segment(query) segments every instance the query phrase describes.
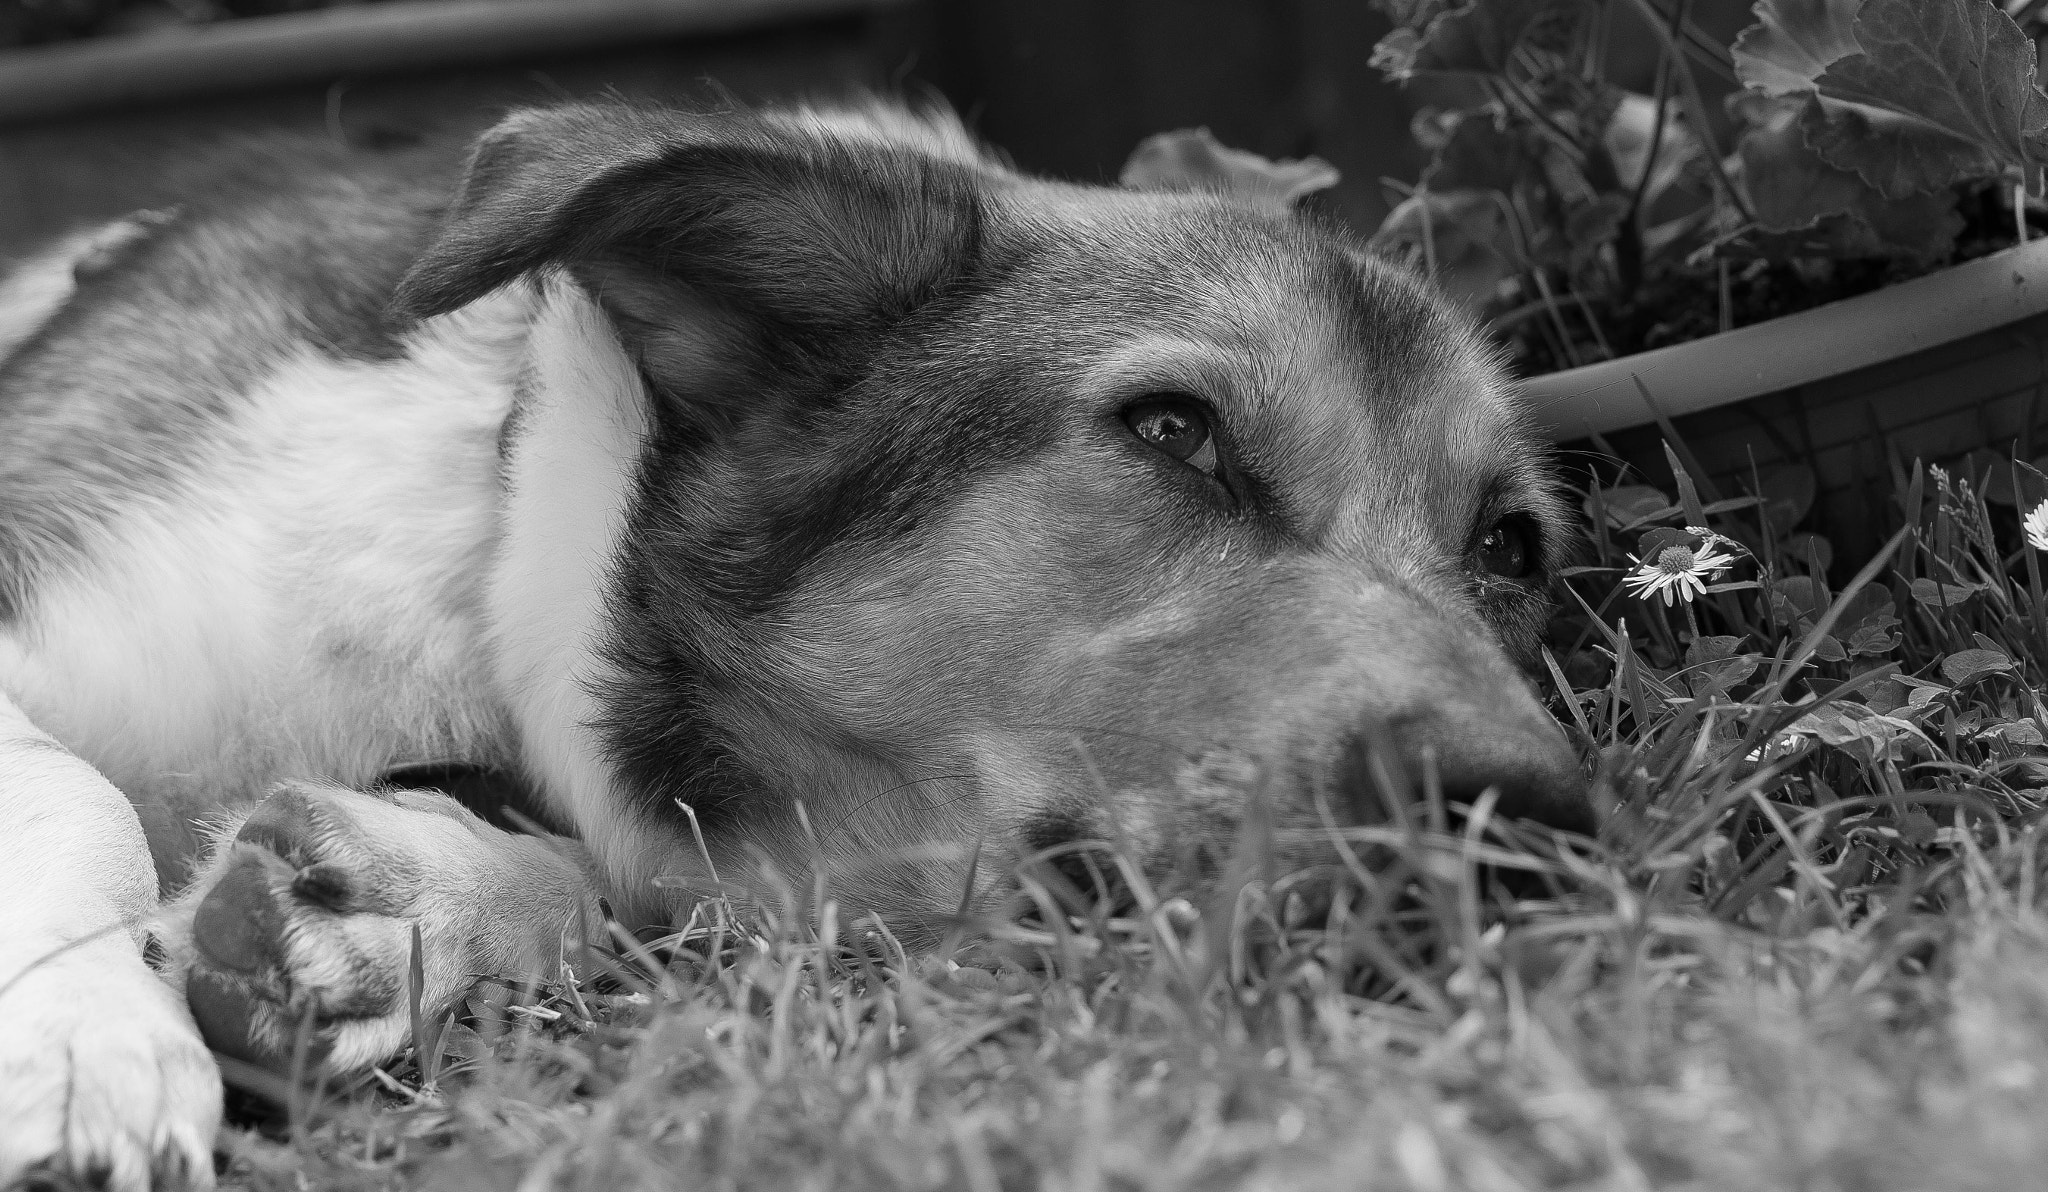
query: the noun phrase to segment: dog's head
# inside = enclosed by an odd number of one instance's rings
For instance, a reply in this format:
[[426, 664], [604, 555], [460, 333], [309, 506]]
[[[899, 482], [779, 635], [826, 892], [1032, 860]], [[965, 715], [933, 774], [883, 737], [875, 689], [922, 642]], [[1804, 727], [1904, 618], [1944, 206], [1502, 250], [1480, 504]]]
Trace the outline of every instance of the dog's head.
[[1500, 371], [1469, 325], [1415, 281], [1369, 260], [1340, 228], [1208, 194], [1139, 192], [1026, 179], [982, 158], [950, 122], [889, 111], [700, 115], [576, 107], [515, 116], [484, 139], [445, 232], [399, 293], [413, 314], [443, 313], [526, 275], [565, 273], [605, 314], [634, 390], [629, 469], [606, 540], [591, 721], [613, 795], [678, 828], [687, 802], [726, 865], [752, 850], [797, 871], [822, 854], [845, 895], [917, 919], [953, 910], [976, 842], [984, 863], [1081, 837], [1117, 840], [1161, 860], [1230, 836], [1252, 798], [1304, 825], [1367, 802], [1363, 746], [1375, 742], [1413, 774], [1432, 769], [1454, 802], [1497, 787], [1504, 811], [1584, 828], [1590, 812], [1574, 753], [1525, 680], [1566, 529]]

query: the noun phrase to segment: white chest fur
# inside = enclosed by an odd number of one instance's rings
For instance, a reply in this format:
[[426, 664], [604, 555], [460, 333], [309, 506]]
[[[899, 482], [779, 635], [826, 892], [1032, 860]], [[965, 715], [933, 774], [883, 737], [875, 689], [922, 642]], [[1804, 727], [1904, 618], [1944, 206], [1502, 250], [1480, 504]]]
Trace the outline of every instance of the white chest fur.
[[[644, 388], [608, 321], [589, 299], [565, 281], [549, 283], [529, 341], [528, 373], [505, 468], [504, 520], [488, 596], [500, 686], [519, 731], [526, 766], [628, 896], [649, 887], [635, 879], [662, 865], [666, 844], [646, 838], [620, 807], [591, 728], [599, 711], [590, 692], [606, 678], [597, 653], [610, 574], [631, 501], [648, 424]], [[652, 904], [616, 907], [628, 919], [653, 915]]]
[[91, 550], [87, 565], [42, 583], [24, 621], [0, 631], [0, 683], [34, 720], [131, 794], [157, 841], [153, 803], [182, 819], [259, 793], [278, 778], [303, 776], [364, 783], [394, 763], [493, 755], [510, 736], [492, 689], [481, 582], [497, 532], [498, 443], [533, 302], [524, 291], [497, 296], [421, 328], [405, 358], [388, 362], [337, 361], [308, 348], [277, 367], [204, 442], [193, 442], [190, 479], [170, 496], [134, 502]]

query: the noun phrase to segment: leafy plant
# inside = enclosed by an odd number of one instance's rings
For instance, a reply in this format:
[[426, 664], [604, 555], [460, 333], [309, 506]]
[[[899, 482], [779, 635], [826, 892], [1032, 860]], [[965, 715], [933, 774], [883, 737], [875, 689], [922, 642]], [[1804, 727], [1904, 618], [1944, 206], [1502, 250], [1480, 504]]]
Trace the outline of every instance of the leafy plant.
[[[1754, 0], [1754, 23], [1725, 48], [1693, 24], [1690, 0], [1373, 0], [1397, 25], [1378, 47], [1373, 62], [1393, 80], [1425, 83], [1442, 102], [1417, 114], [1413, 132], [1431, 162], [1375, 235], [1380, 248], [1426, 269], [1519, 345], [1529, 371], [1613, 356], [1827, 300], [2023, 240], [2030, 194], [2039, 194], [2048, 153], [2048, 101], [2036, 79], [2037, 0]], [[1656, 29], [1662, 51], [1653, 94], [1631, 93], [1606, 80], [1608, 46], [1623, 12]], [[1708, 71], [1740, 86], [1724, 104], [1732, 130], [1718, 134], [1700, 76]]]

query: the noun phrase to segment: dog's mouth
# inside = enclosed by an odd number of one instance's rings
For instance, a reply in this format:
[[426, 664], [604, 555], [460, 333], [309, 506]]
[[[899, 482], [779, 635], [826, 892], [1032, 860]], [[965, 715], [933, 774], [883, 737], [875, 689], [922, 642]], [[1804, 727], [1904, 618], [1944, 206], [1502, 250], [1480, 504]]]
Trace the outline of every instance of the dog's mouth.
[[1398, 930], [1402, 922], [1428, 920], [1430, 904], [1446, 898], [1473, 899], [1489, 915], [1510, 906], [1553, 901], [1568, 893], [1569, 877], [1556, 859], [1554, 832], [1539, 838], [1526, 823], [1502, 833], [1466, 834], [1474, 825], [1467, 809], [1447, 809], [1443, 822], [1433, 827], [1420, 818], [1420, 807], [1411, 840], [1398, 840], [1399, 827], [1372, 825], [1369, 839], [1348, 830], [1281, 829], [1269, 840], [1234, 853], [1227, 845], [1190, 848], [1142, 867], [1102, 841], [1074, 841], [1033, 853], [1017, 866], [1007, 921], [1030, 932], [1117, 934], [1148, 933], [1140, 921], [1161, 917], [1183, 932], [1192, 917], [1222, 932], [1324, 932], [1351, 922], [1377, 923], [1382, 930]]
[[1015, 878], [1026, 903], [1022, 914], [1028, 920], [1040, 920], [1051, 914], [1083, 919], [1127, 916], [1141, 909], [1141, 902], [1113, 851], [1095, 842], [1074, 841], [1035, 853], [1020, 864]]
[[1172, 792], [1147, 791], [1109, 798], [1086, 810], [1063, 809], [1027, 824], [1014, 880], [1029, 916], [1124, 917], [1178, 896], [1203, 904], [1220, 888], [1254, 883], [1291, 899], [1290, 920], [1318, 924], [1329, 913], [1333, 891], [1347, 882], [1379, 888], [1404, 871], [1438, 880], [1451, 873], [1511, 902], [1548, 897], [1556, 893], [1557, 852], [1570, 837], [1595, 835], [1597, 823], [1583, 785], [1561, 778], [1539, 792], [1492, 784], [1473, 789], [1444, 782], [1434, 771], [1422, 782], [1398, 766], [1375, 763], [1367, 747], [1353, 747], [1313, 775], [1248, 765], [1224, 765], [1208, 755], [1184, 768]]

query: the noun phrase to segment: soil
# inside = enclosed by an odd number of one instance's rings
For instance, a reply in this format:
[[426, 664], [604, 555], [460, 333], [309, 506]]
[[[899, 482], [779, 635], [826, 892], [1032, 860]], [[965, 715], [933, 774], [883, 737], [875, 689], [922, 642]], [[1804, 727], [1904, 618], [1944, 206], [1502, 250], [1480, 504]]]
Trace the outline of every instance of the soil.
[[[1624, 356], [1716, 334], [1721, 328], [1719, 268], [1714, 264], [1693, 265], [1681, 258], [1655, 261], [1645, 271], [1645, 281], [1633, 298], [1619, 300], [1588, 297], [1586, 304], [1601, 333], [1596, 338], [1584, 314], [1569, 305], [1560, 310], [1576, 361], [1560, 351], [1557, 321], [1546, 317], [1524, 319], [1502, 335], [1517, 376], [1534, 376], [1608, 358], [1599, 341], [1603, 337], [1614, 356]], [[1966, 224], [1949, 256], [1931, 260], [1865, 259], [1731, 262], [1728, 267], [1731, 327], [1747, 326], [1881, 288], [2014, 246], [2011, 209], [1987, 191], [1967, 198], [1959, 207]], [[2034, 235], [2048, 234], [2048, 212], [2030, 207], [2027, 218]]]

